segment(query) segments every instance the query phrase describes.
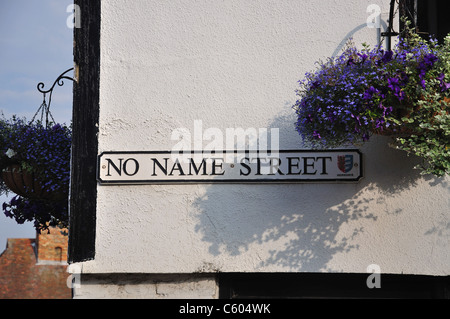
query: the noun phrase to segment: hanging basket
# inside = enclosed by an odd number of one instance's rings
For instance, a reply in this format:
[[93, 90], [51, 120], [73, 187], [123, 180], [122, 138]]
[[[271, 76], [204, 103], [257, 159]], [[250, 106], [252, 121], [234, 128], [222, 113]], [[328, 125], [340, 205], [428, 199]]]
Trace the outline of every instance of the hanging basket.
[[[404, 137], [414, 135], [422, 135], [422, 133], [409, 124], [404, 126], [398, 126], [387, 128], [383, 128], [382, 130], [378, 129], [374, 129], [373, 133], [377, 135], [396, 137]], [[420, 110], [420, 106], [415, 108], [411, 107], [409, 108], [401, 108], [397, 109], [396, 119], [400, 119], [406, 117], [408, 118], [414, 114], [412, 113]], [[444, 97], [438, 103], [442, 106], [442, 110], [448, 109], [450, 105], [450, 98]], [[434, 126], [434, 121], [433, 117], [439, 114], [439, 112], [435, 112], [431, 114], [429, 123]], [[429, 102], [433, 102], [431, 99]], [[448, 111], [445, 112], [448, 114]]]
[[[392, 125], [388, 127], [378, 128], [374, 128], [372, 132], [376, 135], [386, 136], [393, 137], [403, 137], [413, 135], [416, 131], [413, 127], [409, 126], [401, 125], [403, 126], [396, 125]], [[405, 117], [410, 117], [412, 113], [417, 110], [413, 106], [404, 104], [402, 105], [398, 105], [394, 107], [394, 111], [392, 115], [399, 120]]]
[[415, 130], [414, 130], [409, 127], [398, 127], [394, 128], [374, 129], [373, 132], [376, 135], [392, 137], [402, 137], [411, 136], [411, 135], [416, 133]]
[[32, 172], [27, 172], [22, 170], [19, 165], [11, 165], [2, 170], [2, 178], [6, 186], [14, 193], [23, 197], [32, 199], [51, 200], [57, 201], [62, 200], [67, 196], [62, 192], [53, 192], [44, 186], [43, 182], [37, 178], [36, 174]]

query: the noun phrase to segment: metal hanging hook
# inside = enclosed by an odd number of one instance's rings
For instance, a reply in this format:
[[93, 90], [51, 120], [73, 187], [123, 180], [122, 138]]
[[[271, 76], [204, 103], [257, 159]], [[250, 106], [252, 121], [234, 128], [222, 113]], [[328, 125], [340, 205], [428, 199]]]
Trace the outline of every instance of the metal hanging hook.
[[393, 26], [394, 14], [394, 10], [396, 1], [395, 0], [391, 0], [390, 5], [389, 17], [388, 26], [388, 31], [386, 32], [382, 32], [381, 35], [382, 36], [387, 38], [387, 50], [390, 51], [391, 51], [392, 46], [391, 41], [392, 41], [392, 37], [400, 35], [399, 34], [399, 33], [394, 31]]
[[[66, 75], [66, 74], [71, 71], [75, 68], [71, 68], [62, 73], [58, 77], [54, 82], [52, 86], [48, 90], [44, 90], [45, 84], [42, 82], [38, 83], [37, 90], [43, 94], [43, 101], [41, 105], [32, 119], [31, 122], [33, 122], [36, 116], [41, 112], [41, 121], [42, 123], [45, 114], [45, 126], [47, 127], [49, 120], [49, 115], [54, 124], [56, 122], [51, 114], [50, 108], [53, 91], [56, 85], [61, 86], [65, 85], [63, 80], [67, 79], [75, 82], [75, 79]], [[46, 99], [46, 93], [51, 93], [49, 94], [48, 105]]]

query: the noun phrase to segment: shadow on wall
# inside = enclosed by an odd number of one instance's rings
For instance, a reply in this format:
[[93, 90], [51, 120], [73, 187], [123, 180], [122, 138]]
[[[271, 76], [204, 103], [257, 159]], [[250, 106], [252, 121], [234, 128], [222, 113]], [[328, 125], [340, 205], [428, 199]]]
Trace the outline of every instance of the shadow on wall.
[[[213, 255], [239, 256], [251, 252], [255, 246], [264, 245], [263, 253], [251, 257], [254, 269], [262, 268], [269, 269], [273, 268], [307, 272], [326, 271], [330, 260], [338, 253], [359, 249], [357, 237], [366, 231], [363, 227], [355, 227], [350, 233], [347, 228], [344, 236], [339, 231], [353, 221], [376, 223], [381, 214], [407, 214], [402, 207], [389, 204], [390, 199], [416, 186], [419, 179], [424, 179], [431, 186], [448, 187], [445, 180], [422, 176], [414, 168], [420, 159], [389, 147], [390, 137], [373, 136], [371, 141], [361, 147], [365, 169], [363, 180], [356, 184], [252, 184], [209, 185], [204, 194], [193, 203], [198, 211], [196, 231], [202, 235], [202, 239], [209, 244], [209, 252]], [[281, 149], [286, 148], [293, 149], [292, 144], [284, 145], [285, 141], [298, 140], [298, 148], [301, 148], [301, 140], [295, 129], [295, 114], [290, 107], [293, 103], [285, 102], [285, 109], [290, 109], [275, 118], [267, 128], [279, 128]], [[334, 51], [333, 56], [339, 52], [349, 38], [367, 25], [362, 24], [349, 32]], [[450, 223], [429, 231], [427, 235], [448, 232]], [[382, 26], [386, 29], [386, 24], [382, 20]]]
[[[262, 268], [269, 269], [273, 268], [307, 272], [312, 271], [327, 270], [327, 265], [336, 253], [359, 249], [357, 238], [365, 229], [361, 226], [354, 229], [344, 237], [339, 233], [342, 226], [356, 220], [363, 220], [376, 223], [381, 214], [403, 214], [402, 207], [393, 207], [387, 204], [385, 211], [374, 210], [373, 205], [378, 206], [391, 197], [415, 186], [421, 177], [418, 171], [412, 168], [419, 162], [416, 158], [388, 146], [389, 138], [383, 137], [373, 137], [372, 141], [361, 148], [364, 155], [365, 178], [357, 184], [281, 184], [270, 185], [252, 184], [208, 185], [204, 194], [195, 201], [194, 205], [198, 211], [196, 231], [202, 235], [202, 239], [209, 244], [209, 252], [213, 255], [237, 256], [247, 253], [251, 254], [255, 246], [264, 245], [263, 254], [251, 257], [254, 269]], [[287, 137], [290, 131], [295, 131], [295, 116], [288, 115], [276, 117], [271, 126], [280, 128], [280, 138]], [[429, 181], [433, 183], [440, 184], [442, 180]]]

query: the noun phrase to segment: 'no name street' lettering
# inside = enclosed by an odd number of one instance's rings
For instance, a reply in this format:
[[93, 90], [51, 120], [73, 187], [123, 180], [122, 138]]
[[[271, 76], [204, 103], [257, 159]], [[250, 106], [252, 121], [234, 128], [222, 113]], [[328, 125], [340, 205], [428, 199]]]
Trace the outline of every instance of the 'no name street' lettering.
[[209, 152], [205, 151], [175, 152], [166, 151], [158, 152], [149, 151], [133, 152], [104, 152], [98, 156], [98, 168], [97, 179], [100, 184], [153, 184], [176, 183], [290, 183], [313, 182], [358, 182], [362, 177], [362, 154], [357, 150], [346, 150], [316, 151], [295, 151], [287, 150], [274, 152], [238, 151]]

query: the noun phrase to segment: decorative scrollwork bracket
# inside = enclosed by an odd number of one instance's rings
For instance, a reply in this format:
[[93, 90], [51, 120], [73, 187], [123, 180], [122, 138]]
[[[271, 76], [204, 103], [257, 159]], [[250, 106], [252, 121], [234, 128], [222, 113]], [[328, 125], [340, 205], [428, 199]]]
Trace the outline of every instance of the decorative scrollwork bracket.
[[[47, 127], [49, 120], [49, 115], [53, 123], [56, 123], [52, 115], [51, 116], [50, 108], [53, 91], [56, 85], [61, 86], [65, 85], [63, 80], [70, 80], [75, 82], [75, 79], [66, 75], [69, 72], [74, 70], [74, 68], [70, 68], [62, 73], [58, 77], [53, 84], [48, 90], [44, 90], [45, 84], [42, 82], [38, 83], [37, 90], [43, 94], [43, 101], [41, 105], [32, 119], [31, 122], [33, 122], [37, 115], [40, 113], [40, 119], [43, 124], [44, 117], [45, 115], [45, 126]], [[49, 93], [48, 104], [46, 101], [46, 94]]]

